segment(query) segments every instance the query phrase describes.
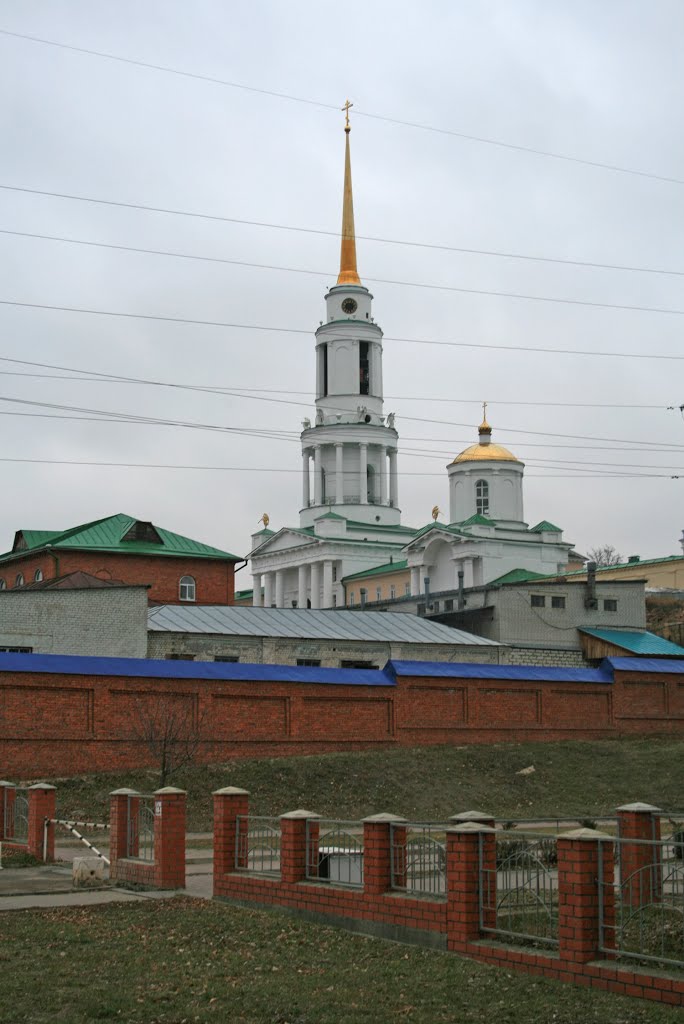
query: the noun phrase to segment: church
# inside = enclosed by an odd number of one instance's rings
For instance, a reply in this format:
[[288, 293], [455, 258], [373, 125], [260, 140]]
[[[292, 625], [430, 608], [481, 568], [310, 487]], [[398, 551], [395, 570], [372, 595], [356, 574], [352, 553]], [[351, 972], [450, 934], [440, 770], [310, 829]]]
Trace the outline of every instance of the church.
[[357, 268], [350, 149], [350, 127], [347, 108], [340, 271], [336, 282], [325, 297], [326, 317], [315, 333], [315, 418], [302, 423], [302, 494], [299, 525], [272, 530], [265, 515], [263, 529], [253, 535], [250, 559], [254, 585], [251, 601], [255, 607], [342, 608], [345, 602], [344, 578], [401, 562], [410, 570], [402, 596], [456, 588], [460, 577], [466, 587], [481, 585], [515, 568], [552, 574], [565, 568], [572, 545], [563, 540], [561, 529], [544, 520], [530, 529], [523, 519], [523, 463], [503, 446], [492, 443], [492, 430], [485, 417], [480, 427], [478, 442], [459, 454], [447, 468], [450, 506], [449, 524], [433, 522], [419, 530], [402, 525], [399, 501], [398, 438], [394, 413], [385, 414], [383, 399], [383, 332], [373, 316], [373, 296], [362, 283]]

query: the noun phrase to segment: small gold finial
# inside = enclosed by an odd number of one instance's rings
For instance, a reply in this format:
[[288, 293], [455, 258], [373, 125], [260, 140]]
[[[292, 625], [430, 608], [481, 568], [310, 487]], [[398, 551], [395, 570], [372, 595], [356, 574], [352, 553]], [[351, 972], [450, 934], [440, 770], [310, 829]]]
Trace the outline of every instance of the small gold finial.
[[270, 520], [268, 513], [263, 513], [262, 517], [260, 518], [258, 522], [263, 524], [264, 529], [268, 528]]
[[492, 430], [490, 425], [488, 424], [486, 416], [486, 412], [488, 403], [483, 401], [483, 419], [481, 425], [480, 423], [479, 432], [481, 434], [487, 434], [491, 435]]
[[438, 505], [435, 505], [432, 509], [432, 517], [435, 522], [437, 521], [438, 517], [442, 514], [440, 509]]
[[347, 99], [345, 103], [341, 109], [345, 112], [345, 132], [349, 133], [351, 129], [350, 121], [349, 116], [349, 111], [353, 104]]

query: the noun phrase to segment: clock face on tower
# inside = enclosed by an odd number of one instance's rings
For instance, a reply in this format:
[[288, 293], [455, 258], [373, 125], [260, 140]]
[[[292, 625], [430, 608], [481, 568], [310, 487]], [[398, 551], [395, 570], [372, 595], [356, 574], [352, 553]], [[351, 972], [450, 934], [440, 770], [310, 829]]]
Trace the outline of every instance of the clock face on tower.
[[342, 311], [347, 314], [352, 314], [357, 311], [358, 306], [357, 302], [352, 298], [347, 298], [343, 300], [341, 305]]

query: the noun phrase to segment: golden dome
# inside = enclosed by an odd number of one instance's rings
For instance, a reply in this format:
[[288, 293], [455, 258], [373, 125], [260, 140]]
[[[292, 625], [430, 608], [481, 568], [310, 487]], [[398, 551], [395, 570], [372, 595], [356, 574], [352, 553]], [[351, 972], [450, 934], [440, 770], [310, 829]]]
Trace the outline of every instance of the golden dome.
[[462, 452], [454, 459], [452, 464], [460, 463], [470, 461], [505, 461], [520, 462], [508, 449], [500, 445], [491, 443], [485, 444], [476, 444], [469, 447]]

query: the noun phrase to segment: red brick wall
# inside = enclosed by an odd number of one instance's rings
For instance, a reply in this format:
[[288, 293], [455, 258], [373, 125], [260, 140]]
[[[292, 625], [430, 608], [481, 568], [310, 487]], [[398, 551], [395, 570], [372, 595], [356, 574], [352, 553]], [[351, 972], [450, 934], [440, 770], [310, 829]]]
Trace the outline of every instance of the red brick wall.
[[27, 584], [33, 582], [36, 570], [41, 568], [44, 579], [50, 579], [76, 571], [82, 571], [101, 578], [119, 580], [131, 584], [150, 585], [149, 600], [162, 603], [179, 603], [179, 579], [186, 574], [196, 580], [196, 604], [232, 604], [234, 597], [234, 564], [226, 561], [198, 558], [178, 558], [156, 555], [81, 552], [75, 551], [55, 551], [54, 557], [47, 553], [29, 554], [0, 566], [0, 576], [6, 580], [8, 589], [14, 588], [17, 574], [21, 572]]
[[[274, 756], [364, 749], [376, 746], [413, 746], [534, 740], [585, 739], [652, 734], [678, 734], [684, 731], [683, 677], [616, 673], [615, 684], [400, 677], [396, 686], [335, 685], [273, 682], [268, 679], [269, 666], [263, 666], [263, 681], [159, 679], [0, 672], [0, 777], [17, 778], [102, 770], [120, 770], [153, 763], [149, 752], [136, 737], [135, 720], [141, 706], [152, 705], [164, 694], [175, 706], [187, 709], [201, 725], [205, 742], [197, 757], [209, 763], [235, 757]], [[652, 701], [645, 698], [649, 683], [654, 683]], [[668, 714], [661, 713], [663, 687]]]

